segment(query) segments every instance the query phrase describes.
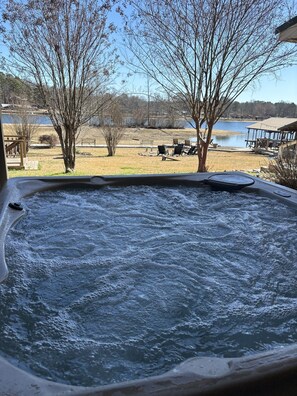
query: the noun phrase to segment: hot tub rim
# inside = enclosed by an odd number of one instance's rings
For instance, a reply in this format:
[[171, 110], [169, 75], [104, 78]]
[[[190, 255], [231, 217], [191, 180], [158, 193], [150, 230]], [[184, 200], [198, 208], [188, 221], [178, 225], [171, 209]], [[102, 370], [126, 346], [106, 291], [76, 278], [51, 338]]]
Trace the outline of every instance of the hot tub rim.
[[[0, 388], [12, 394], [33, 395], [55, 395], [60, 394], [83, 395], [110, 395], [114, 394], [147, 395], [152, 394], [165, 395], [208, 394], [225, 395], [226, 390], [236, 387], [241, 390], [248, 378], [249, 385], [267, 383], [278, 376], [282, 378], [285, 372], [297, 370], [297, 343], [286, 347], [274, 349], [270, 351], [240, 358], [193, 358], [189, 359], [162, 375], [127, 382], [95, 387], [81, 387], [63, 384], [43, 379], [22, 370], [0, 357]], [[264, 196], [269, 196], [290, 206], [297, 207], [297, 191], [258, 178], [241, 172], [208, 172], [200, 173], [161, 175], [103, 176], [88, 176], [78, 177], [72, 176], [15, 178], [9, 179], [0, 191], [0, 203], [2, 207], [0, 213], [0, 223], [2, 231], [0, 237], [0, 283], [7, 277], [8, 273], [5, 257], [4, 247], [6, 234], [11, 227], [27, 211], [9, 207], [9, 203], [21, 203], [22, 199], [37, 192], [65, 187], [85, 186], [100, 188], [109, 185], [114, 185], [118, 186], [144, 184], [207, 184], [207, 180], [215, 175], [241, 176], [250, 178], [254, 181], [249, 185], [241, 187], [244, 191], [257, 193]]]

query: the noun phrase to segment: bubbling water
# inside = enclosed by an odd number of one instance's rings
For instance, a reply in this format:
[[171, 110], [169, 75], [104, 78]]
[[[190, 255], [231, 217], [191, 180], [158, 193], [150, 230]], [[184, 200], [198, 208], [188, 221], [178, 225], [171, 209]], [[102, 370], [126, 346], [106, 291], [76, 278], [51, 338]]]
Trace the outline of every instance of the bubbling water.
[[8, 280], [0, 286], [0, 318], [1, 354], [22, 368], [44, 378], [75, 385], [93, 386], [135, 379], [163, 373], [188, 358], [203, 356], [235, 357], [297, 342], [297, 284], [296, 211], [270, 199], [245, 193], [213, 192], [203, 188], [143, 186], [129, 186], [53, 191], [38, 193], [23, 200], [28, 213], [9, 232], [6, 242], [6, 259], [10, 272]]

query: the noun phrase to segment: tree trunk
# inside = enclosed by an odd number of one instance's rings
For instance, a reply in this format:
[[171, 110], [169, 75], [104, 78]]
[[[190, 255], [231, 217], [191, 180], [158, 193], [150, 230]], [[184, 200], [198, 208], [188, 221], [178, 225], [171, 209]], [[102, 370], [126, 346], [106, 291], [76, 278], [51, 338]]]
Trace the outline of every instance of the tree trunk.
[[63, 153], [63, 157], [65, 169], [65, 173], [69, 173], [74, 171], [75, 167], [75, 146], [76, 145], [72, 144], [65, 147], [65, 152]]
[[208, 148], [208, 144], [206, 143], [200, 138], [200, 144], [199, 142], [197, 153], [198, 151], [198, 168], [197, 172], [207, 172], [206, 162], [207, 158]]
[[107, 146], [108, 152], [108, 156], [114, 156], [115, 154], [115, 147], [111, 144]]
[[207, 172], [207, 169], [206, 164], [208, 148], [209, 144], [207, 144], [208, 138], [206, 142], [202, 139], [200, 132], [200, 125], [199, 120], [198, 118], [194, 120], [196, 125], [197, 143], [197, 145], [198, 167], [197, 172]]
[[56, 124], [55, 129], [59, 137], [63, 158], [65, 170], [65, 173], [69, 173], [74, 171], [75, 167], [76, 151], [75, 139], [76, 133], [72, 128], [68, 126], [64, 127], [64, 137], [63, 135], [63, 131], [61, 126]]
[[65, 132], [65, 145], [63, 155], [65, 169], [65, 173], [69, 173], [74, 171], [75, 167], [76, 150], [75, 139], [75, 132], [71, 126], [64, 126]]
[[198, 168], [197, 172], [207, 172], [207, 169], [208, 170], [206, 165], [208, 150], [211, 140], [212, 132], [213, 128], [213, 124], [208, 124], [206, 139], [205, 142], [202, 138], [200, 132], [200, 126], [199, 121], [196, 122], [197, 142], [198, 166]]

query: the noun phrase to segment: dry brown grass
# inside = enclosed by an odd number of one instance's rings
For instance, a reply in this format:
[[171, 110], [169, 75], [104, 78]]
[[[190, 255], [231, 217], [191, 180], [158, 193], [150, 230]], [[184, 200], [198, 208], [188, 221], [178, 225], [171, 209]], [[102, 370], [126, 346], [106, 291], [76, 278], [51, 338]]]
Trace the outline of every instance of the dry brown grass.
[[[82, 154], [77, 155], [75, 175], [140, 174], [185, 173], [196, 172], [197, 168], [197, 156], [187, 156], [177, 157], [178, 161], [162, 160], [162, 157], [156, 155], [156, 149], [153, 156], [146, 155], [145, 149], [133, 148], [118, 148], [115, 157], [107, 157], [107, 150], [103, 148], [85, 148], [79, 149]], [[233, 170], [252, 171], [268, 164], [267, 160], [264, 156], [258, 155], [248, 152], [230, 152], [210, 151], [208, 157], [208, 163], [209, 171], [228, 171]], [[61, 175], [64, 171], [62, 156], [59, 148], [52, 149], [30, 149], [28, 156], [29, 160], [37, 160], [39, 163], [39, 170], [9, 170], [9, 177], [25, 176]]]
[[[150, 174], [185, 173], [196, 172], [197, 168], [197, 156], [187, 156], [177, 157], [178, 161], [162, 160], [161, 156], [157, 156], [157, 150], [147, 151], [143, 148], [117, 148], [115, 157], [107, 157], [107, 152], [106, 148], [79, 147], [76, 162], [76, 169], [73, 175], [87, 175]], [[252, 171], [261, 167], [267, 165], [267, 160], [264, 156], [255, 154], [250, 152], [232, 152], [210, 151], [208, 155], [208, 160], [207, 164], [209, 171], [228, 171], [233, 170]], [[52, 149], [30, 149], [27, 159], [39, 162], [39, 170], [9, 170], [9, 177], [22, 176], [31, 176], [62, 175], [64, 171], [64, 167], [60, 148], [56, 147]], [[121, 143], [126, 145], [131, 144], [137, 145], [144, 141], [153, 140], [154, 145], [163, 144], [172, 144], [173, 138], [177, 138], [181, 141], [193, 137], [193, 130], [189, 129], [179, 130], [168, 130], [134, 129], [127, 129], [124, 137]], [[98, 128], [94, 128], [84, 127], [81, 132], [79, 139], [96, 139], [96, 144], [104, 144], [104, 140]], [[53, 128], [48, 126], [41, 126], [33, 140], [38, 141], [38, 136], [44, 134], [49, 134], [54, 133]], [[12, 125], [4, 124], [4, 134], [13, 134]], [[214, 131], [214, 135], [225, 135], [232, 134], [232, 132], [220, 131]]]
[[[178, 138], [182, 143], [185, 139], [189, 139], [195, 136], [195, 131], [192, 129], [156, 129], [134, 128], [126, 128], [124, 136], [120, 143], [126, 145], [131, 144], [139, 144], [143, 141], [153, 141], [153, 145], [168, 144], [166, 145], [172, 144], [174, 138]], [[95, 139], [97, 145], [105, 144], [105, 142], [102, 134], [100, 128], [85, 126], [80, 129], [78, 139], [78, 143], [83, 139]], [[33, 137], [33, 141], [37, 143], [40, 135], [47, 134], [56, 134], [52, 126], [41, 125]], [[12, 124], [4, 124], [4, 135], [11, 135], [15, 134]], [[213, 132], [213, 136], [226, 136], [234, 134], [234, 132], [215, 130]]]

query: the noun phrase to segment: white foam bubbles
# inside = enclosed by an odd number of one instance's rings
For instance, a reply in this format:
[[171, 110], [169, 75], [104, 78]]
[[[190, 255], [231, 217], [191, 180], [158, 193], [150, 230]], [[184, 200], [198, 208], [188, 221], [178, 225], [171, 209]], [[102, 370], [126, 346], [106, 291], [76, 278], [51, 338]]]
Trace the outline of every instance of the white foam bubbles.
[[297, 334], [289, 330], [289, 323], [295, 327], [294, 314], [297, 302], [296, 271], [296, 212], [281, 204], [276, 207], [270, 199], [242, 193], [211, 192], [202, 188], [176, 187], [133, 186], [57, 191], [39, 193], [26, 199], [27, 214], [9, 233], [6, 243], [6, 255], [11, 277], [0, 288], [0, 331], [3, 354], [20, 359], [27, 368], [35, 373], [57, 381], [82, 385], [96, 385], [148, 376], [169, 370], [182, 361], [193, 356], [237, 356], [268, 348], [272, 345], [284, 345], [297, 339]]

